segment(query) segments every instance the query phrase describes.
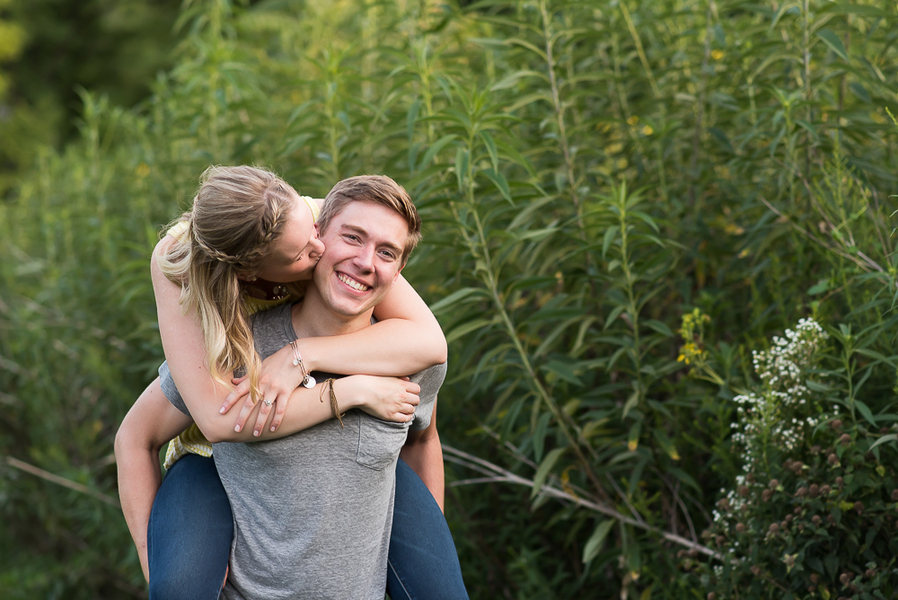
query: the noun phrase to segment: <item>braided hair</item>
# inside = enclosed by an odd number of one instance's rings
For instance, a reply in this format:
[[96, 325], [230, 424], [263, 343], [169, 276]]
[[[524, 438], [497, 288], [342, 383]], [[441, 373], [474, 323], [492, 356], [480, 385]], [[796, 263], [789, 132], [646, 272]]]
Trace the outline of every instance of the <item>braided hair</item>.
[[282, 233], [298, 194], [290, 185], [269, 171], [251, 166], [211, 166], [204, 172], [191, 210], [180, 217], [187, 222], [187, 232], [157, 261], [163, 273], [182, 288], [180, 301], [183, 313], [195, 313], [199, 318], [204, 337], [207, 363], [213, 379], [227, 385], [224, 376], [242, 367], [249, 376], [252, 400], [257, 401], [261, 362], [254, 348], [252, 334], [240, 279], [253, 279]]

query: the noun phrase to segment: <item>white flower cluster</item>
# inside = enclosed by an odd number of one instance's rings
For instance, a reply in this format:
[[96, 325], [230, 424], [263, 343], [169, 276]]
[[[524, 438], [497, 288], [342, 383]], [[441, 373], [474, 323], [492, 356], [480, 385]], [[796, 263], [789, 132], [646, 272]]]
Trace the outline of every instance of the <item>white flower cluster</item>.
[[784, 338], [773, 336], [770, 350], [753, 352], [753, 364], [762, 384], [759, 390], [735, 397], [738, 418], [733, 425], [733, 440], [746, 450], [747, 466], [766, 443], [773, 443], [788, 451], [793, 450], [799, 446], [806, 434], [823, 420], [823, 414], [811, 414], [809, 399], [810, 391], [805, 382], [805, 373], [815, 365], [817, 355], [828, 335], [814, 319], [801, 319], [795, 330], [786, 330]]

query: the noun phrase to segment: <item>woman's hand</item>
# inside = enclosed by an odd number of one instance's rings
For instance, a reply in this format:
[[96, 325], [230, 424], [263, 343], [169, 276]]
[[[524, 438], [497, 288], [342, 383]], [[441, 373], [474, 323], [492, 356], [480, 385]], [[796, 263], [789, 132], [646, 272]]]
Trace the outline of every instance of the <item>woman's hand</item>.
[[414, 416], [415, 409], [420, 402], [420, 386], [406, 378], [387, 377], [364, 375], [351, 375], [334, 381], [334, 392], [341, 410], [352, 408], [359, 408], [370, 415], [383, 420], [402, 423], [410, 421]]
[[[259, 436], [274, 407], [274, 413], [269, 428], [273, 433], [282, 422], [291, 394], [303, 381], [303, 370], [293, 364], [293, 354], [290, 346], [286, 346], [263, 360], [259, 388], [262, 404], [257, 416], [253, 434]], [[247, 376], [231, 380], [237, 386], [225, 399], [219, 412], [225, 414], [242, 399], [242, 406], [235, 423], [235, 431], [241, 431], [255, 406], [250, 395], [250, 386]]]

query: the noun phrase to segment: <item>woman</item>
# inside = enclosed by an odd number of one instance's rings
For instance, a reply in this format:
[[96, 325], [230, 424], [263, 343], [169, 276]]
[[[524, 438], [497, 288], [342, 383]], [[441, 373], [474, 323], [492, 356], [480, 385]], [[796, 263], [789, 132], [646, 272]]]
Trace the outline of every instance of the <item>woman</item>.
[[[445, 341], [432, 313], [402, 278], [376, 312], [379, 322], [355, 335], [301, 340], [298, 347], [304, 368], [297, 368], [289, 346], [260, 364], [253, 349], [248, 313], [302, 294], [296, 283], [309, 278], [323, 248], [313, 229], [318, 207], [312, 199], [300, 197], [289, 185], [267, 171], [250, 167], [213, 167], [206, 171], [193, 207], [157, 246], [151, 266], [164, 351], [173, 377], [191, 413], [189, 418], [170, 405], [156, 380], [141, 396], [126, 417], [116, 438], [121, 503], [154, 597], [216, 598], [225, 578], [231, 535], [230, 509], [210, 458], [211, 448], [199, 431], [210, 441], [251, 441], [286, 435], [331, 418], [331, 407], [318, 401], [318, 390], [300, 386], [305, 372], [314, 370], [379, 374], [411, 373], [445, 360]], [[396, 556], [391, 552], [391, 598], [409, 597], [405, 588], [433, 584], [434, 589], [462, 588], [454, 597], [465, 597], [451, 538], [436, 502], [409, 468], [397, 468]], [[385, 420], [409, 420], [417, 401], [417, 385], [401, 379], [355, 375], [337, 381], [334, 388], [342, 410], [357, 407]], [[423, 511], [428, 535], [444, 541], [429, 558], [404, 550], [401, 502], [411, 502], [410, 511]], [[158, 449], [191, 422], [191, 416], [196, 425], [170, 444], [165, 466], [171, 467], [160, 488]], [[245, 368], [247, 375], [234, 390], [226, 382], [236, 368]], [[244, 394], [249, 395], [236, 422], [226, 413]], [[433, 560], [452, 548], [450, 558]], [[254, 424], [251, 431], [242, 426], [249, 418]]]

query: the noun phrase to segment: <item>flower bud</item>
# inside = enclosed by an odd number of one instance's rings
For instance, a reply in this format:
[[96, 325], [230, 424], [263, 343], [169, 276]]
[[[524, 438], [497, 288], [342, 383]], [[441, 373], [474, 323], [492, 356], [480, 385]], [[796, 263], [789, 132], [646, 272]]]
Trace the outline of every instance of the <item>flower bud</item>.
[[859, 514], [863, 513], [864, 508], [864, 504], [860, 501], [856, 501], [854, 504], [854, 510]]
[[737, 532], [740, 533], [744, 533], [745, 529], [745, 525], [744, 524], [740, 522], [741, 523], [737, 523], [735, 527]]
[[844, 572], [839, 576], [839, 581], [845, 586], [849, 585], [851, 579], [850, 575], [846, 572]]
[[842, 423], [841, 419], [833, 419], [830, 423], [830, 427], [834, 430], [840, 430], [842, 425]]
[[839, 462], [838, 459], [837, 455], [834, 453], [830, 453], [827, 458], [828, 463], [831, 464], [835, 464]]
[[742, 497], [748, 497], [748, 496], [750, 492], [749, 487], [745, 485], [740, 485], [737, 489], [738, 494]]
[[759, 577], [760, 576], [762, 572], [762, 568], [758, 565], [753, 565], [750, 570], [755, 577]]
[[774, 534], [778, 533], [780, 529], [780, 527], [778, 523], [772, 523], [769, 527], [768, 531], [770, 532], [768, 533]]
[[764, 489], [762, 493], [762, 500], [765, 502], [769, 501], [773, 493], [770, 489]]
[[851, 441], [851, 436], [847, 433], [845, 433], [841, 435], [840, 439], [840, 443], [843, 445], [848, 445]]
[[819, 515], [815, 515], [811, 518], [812, 522], [815, 526], [819, 526], [821, 521], [821, 517]]
[[815, 585], [819, 582], [819, 575], [815, 573], [812, 573], [809, 578], [810, 578], [811, 582]]
[[871, 579], [876, 575], [875, 570], [871, 569], [867, 569], [865, 572], [865, 576], [867, 579]]
[[773, 479], [769, 482], [768, 487], [769, 489], [774, 490], [779, 486], [779, 482], [777, 479]]
[[839, 488], [843, 487], [844, 481], [843, 477], [839, 476], [835, 478], [835, 482], [837, 487]]
[[898, 502], [898, 488], [896, 488], [892, 493], [891, 495], [892, 501]]
[[811, 484], [809, 488], [809, 492], [811, 496], [812, 497], [816, 497], [819, 493], [819, 486], [816, 484]]

